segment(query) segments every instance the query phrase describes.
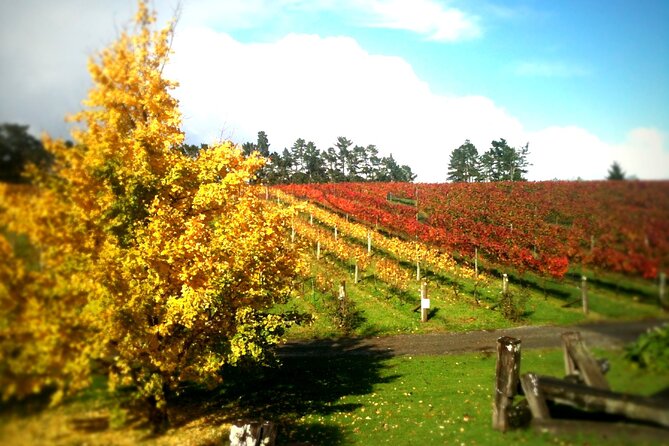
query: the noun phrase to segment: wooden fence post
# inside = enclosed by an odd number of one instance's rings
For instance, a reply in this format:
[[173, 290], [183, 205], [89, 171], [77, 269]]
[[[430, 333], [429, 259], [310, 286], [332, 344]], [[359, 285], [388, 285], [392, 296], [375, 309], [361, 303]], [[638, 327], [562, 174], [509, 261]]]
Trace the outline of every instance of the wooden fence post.
[[583, 309], [584, 314], [588, 315], [589, 311], [588, 303], [587, 282], [587, 277], [582, 275], [581, 280], [581, 293]]
[[516, 394], [519, 381], [519, 376], [521, 353], [521, 340], [504, 336], [497, 339], [497, 354], [496, 373], [495, 390], [493, 403], [492, 424], [494, 429], [504, 432], [508, 430], [509, 426], [509, 412], [512, 407], [513, 398]]
[[428, 318], [428, 312], [430, 308], [430, 301], [428, 297], [427, 282], [423, 281], [420, 288], [421, 294], [421, 322], [427, 322]]
[[421, 273], [420, 262], [418, 259], [416, 262], [416, 280], [419, 281], [421, 280]]

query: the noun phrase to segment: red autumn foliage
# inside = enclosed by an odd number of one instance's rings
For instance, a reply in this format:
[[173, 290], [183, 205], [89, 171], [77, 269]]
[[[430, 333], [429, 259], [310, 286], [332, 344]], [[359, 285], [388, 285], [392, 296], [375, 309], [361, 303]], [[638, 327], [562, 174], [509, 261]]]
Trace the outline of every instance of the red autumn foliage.
[[475, 248], [492, 261], [561, 278], [572, 264], [582, 264], [593, 268], [652, 278], [669, 263], [669, 181], [634, 181], [614, 182], [602, 181], [597, 182], [521, 182], [424, 184], [400, 183], [349, 183], [276, 186], [284, 191], [392, 232], [421, 240], [466, 256], [473, 255]]

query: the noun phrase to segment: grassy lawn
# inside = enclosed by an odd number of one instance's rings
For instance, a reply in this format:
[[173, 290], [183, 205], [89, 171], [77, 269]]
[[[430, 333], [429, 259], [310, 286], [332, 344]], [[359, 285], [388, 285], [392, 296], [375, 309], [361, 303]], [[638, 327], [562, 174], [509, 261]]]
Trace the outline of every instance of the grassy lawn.
[[[381, 351], [375, 354], [326, 358], [284, 358], [282, 367], [261, 369], [254, 372], [229, 371], [225, 385], [213, 391], [190, 390], [174, 401], [171, 416], [174, 427], [163, 436], [151, 437], [142, 421], [129, 419], [124, 426], [114, 426], [119, 409], [114, 409], [114, 400], [100, 390], [101, 383], [82, 396], [57, 408], [47, 409], [35, 402], [4, 409], [1, 414], [0, 437], [4, 444], [60, 444], [64, 445], [143, 444], [157, 445], [186, 444], [201, 445], [220, 444], [222, 438], [227, 438], [229, 423], [239, 418], [269, 419], [280, 423], [279, 444], [293, 443], [327, 445], [387, 444], [400, 445], [447, 444], [487, 445], [521, 444], [603, 444], [601, 439], [594, 438], [540, 434], [530, 430], [513, 431], [503, 434], [491, 429], [491, 406], [495, 366], [495, 356], [476, 354], [387, 358]], [[669, 376], [645, 372], [633, 368], [623, 359], [621, 351], [595, 352], [608, 357], [612, 366], [608, 378], [613, 389], [647, 395], [669, 388]], [[521, 370], [557, 376], [563, 373], [562, 354], [559, 350], [538, 351], [523, 351]], [[623, 438], [610, 438], [605, 444], [626, 444]]]

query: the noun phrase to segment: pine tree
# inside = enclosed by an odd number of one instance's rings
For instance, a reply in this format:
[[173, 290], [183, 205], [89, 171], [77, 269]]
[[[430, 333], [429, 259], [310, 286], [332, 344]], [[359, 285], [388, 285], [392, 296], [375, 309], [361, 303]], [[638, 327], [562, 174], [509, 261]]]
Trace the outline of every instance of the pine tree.
[[608, 171], [607, 181], [608, 180], [625, 180], [626, 176], [620, 165], [617, 161], [614, 161]]
[[480, 176], [479, 167], [478, 151], [474, 145], [467, 139], [464, 143], [452, 152], [450, 158], [448, 172], [448, 180], [455, 182], [473, 182]]

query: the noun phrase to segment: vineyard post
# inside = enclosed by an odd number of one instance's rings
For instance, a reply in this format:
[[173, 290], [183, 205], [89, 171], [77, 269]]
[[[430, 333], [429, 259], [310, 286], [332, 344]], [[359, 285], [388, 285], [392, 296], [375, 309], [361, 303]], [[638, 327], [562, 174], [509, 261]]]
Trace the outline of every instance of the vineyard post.
[[296, 233], [295, 231], [294, 222], [292, 222], [291, 225], [291, 242], [294, 243], [295, 241], [295, 237]]
[[416, 235], [416, 245], [415, 243], [416, 251], [416, 280], [419, 281], [421, 280], [420, 259], [419, 252], [418, 239], [418, 235]]
[[313, 225], [313, 215], [311, 212], [310, 215], [309, 219], [310, 225]]
[[342, 280], [340, 283], [338, 295], [338, 299], [341, 301], [343, 301], [347, 298], [345, 281]]
[[428, 311], [430, 307], [430, 301], [428, 297], [427, 282], [423, 281], [420, 288], [421, 296], [421, 322], [427, 322], [428, 318]]
[[418, 222], [419, 218], [419, 210], [418, 193], [418, 189], [416, 186], [415, 191], [415, 195], [416, 213], [416, 219]]
[[334, 228], [334, 239], [337, 240], [338, 240], [338, 229], [336, 225]]
[[267, 186], [265, 186], [265, 197], [266, 201], [269, 201], [269, 187]]
[[371, 254], [371, 231], [368, 231], [367, 236], [367, 250], [368, 254]]
[[581, 294], [583, 307], [583, 311], [586, 316], [589, 312], [588, 304], [587, 283], [587, 277], [582, 275], [581, 280]]
[[502, 276], [503, 276], [502, 287], [502, 291], [505, 296], [508, 292], [508, 276], [505, 272]]
[[316, 255], [318, 261], [320, 258], [321, 247], [320, 244], [320, 240], [318, 240], [317, 242]]
[[478, 276], [478, 248], [475, 248], [475, 257], [474, 261], [475, 265], [475, 274], [477, 278]]
[[357, 284], [359, 280], [359, 269], [357, 261], [356, 261], [355, 265], [354, 276], [354, 283]]
[[666, 301], [666, 273], [664, 272], [660, 272], [659, 277], [659, 298], [661, 306], [665, 309], [669, 309], [669, 302]]
[[345, 321], [345, 310], [347, 302], [346, 283], [342, 280], [340, 283], [338, 295], [339, 305], [339, 317], [341, 317], [341, 320], [340, 324], [343, 325], [345, 324], [344, 319]]

